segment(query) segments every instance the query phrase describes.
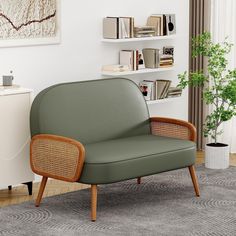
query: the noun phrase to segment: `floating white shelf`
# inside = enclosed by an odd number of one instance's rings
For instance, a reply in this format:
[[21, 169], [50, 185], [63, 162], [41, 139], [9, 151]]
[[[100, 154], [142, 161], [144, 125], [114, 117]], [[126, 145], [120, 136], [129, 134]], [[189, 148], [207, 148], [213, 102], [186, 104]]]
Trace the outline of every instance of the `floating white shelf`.
[[174, 66], [170, 66], [172, 67], [160, 68], [151, 69], [147, 68], [134, 71], [115, 72], [109, 71], [102, 71], [102, 75], [107, 76], [115, 76], [115, 77], [117, 76], [132, 75], [148, 73], [153, 73], [166, 71], [170, 71], [174, 70]]
[[102, 42], [113, 43], [119, 43], [132, 42], [145, 41], [162, 40], [172, 39], [176, 38], [176, 35], [168, 35], [166, 36], [161, 36], [147, 37], [135, 38], [119, 39], [102, 39]]
[[177, 99], [181, 98], [181, 96], [176, 97], [168, 98], [167, 98], [155, 100], [146, 101], [148, 105], [154, 104], [158, 104], [163, 103], [174, 101]]

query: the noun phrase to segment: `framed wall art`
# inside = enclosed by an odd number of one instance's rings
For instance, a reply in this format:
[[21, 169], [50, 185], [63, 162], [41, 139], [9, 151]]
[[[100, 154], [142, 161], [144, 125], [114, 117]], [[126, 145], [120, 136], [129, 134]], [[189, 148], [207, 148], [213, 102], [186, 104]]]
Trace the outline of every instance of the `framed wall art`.
[[28, 46], [33, 45], [52, 44], [56, 44], [60, 43], [60, 0], [0, 0], [0, 47]]

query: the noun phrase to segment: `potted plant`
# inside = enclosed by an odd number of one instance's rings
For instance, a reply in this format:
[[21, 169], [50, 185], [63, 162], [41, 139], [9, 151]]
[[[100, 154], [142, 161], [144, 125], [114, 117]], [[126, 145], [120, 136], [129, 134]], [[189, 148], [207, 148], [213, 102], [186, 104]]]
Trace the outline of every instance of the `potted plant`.
[[205, 74], [203, 71], [191, 72], [188, 76], [187, 72], [178, 75], [179, 81], [179, 87], [184, 88], [189, 85], [192, 86], [201, 86], [203, 90], [203, 98], [206, 104], [212, 106], [212, 112], [206, 116], [203, 132], [204, 132], [204, 137], [210, 137], [212, 141], [211, 143], [207, 143], [205, 147], [205, 164], [207, 168], [222, 169], [229, 167], [229, 148], [228, 144], [218, 142], [218, 137], [223, 131], [220, 126], [224, 122], [229, 120], [236, 115], [236, 68], [232, 70], [228, 70], [228, 64], [227, 55], [230, 52], [232, 45], [225, 40], [223, 43], [214, 43], [212, 42], [210, 33], [206, 32], [192, 39], [192, 48], [193, 46], [192, 55], [193, 57], [204, 56], [207, 60], [207, 71]]

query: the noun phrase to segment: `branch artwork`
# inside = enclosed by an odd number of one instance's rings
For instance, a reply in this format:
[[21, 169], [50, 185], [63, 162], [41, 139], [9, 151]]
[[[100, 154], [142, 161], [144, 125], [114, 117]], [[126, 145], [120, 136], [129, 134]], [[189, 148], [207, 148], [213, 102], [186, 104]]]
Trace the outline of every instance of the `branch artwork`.
[[58, 8], [57, 4], [58, 0], [0, 0], [0, 44], [5, 41], [10, 40], [36, 39], [40, 39], [54, 38], [58, 36]]

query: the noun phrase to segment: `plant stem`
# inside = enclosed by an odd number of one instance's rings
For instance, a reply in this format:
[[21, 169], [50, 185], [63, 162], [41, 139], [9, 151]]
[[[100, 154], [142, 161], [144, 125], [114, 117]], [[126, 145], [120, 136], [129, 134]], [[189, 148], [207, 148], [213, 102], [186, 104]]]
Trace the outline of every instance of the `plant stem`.
[[214, 131], [214, 142], [216, 145], [217, 141], [217, 128], [219, 127], [216, 127]]

